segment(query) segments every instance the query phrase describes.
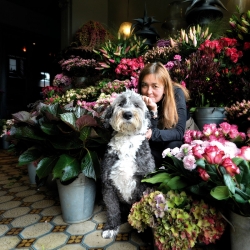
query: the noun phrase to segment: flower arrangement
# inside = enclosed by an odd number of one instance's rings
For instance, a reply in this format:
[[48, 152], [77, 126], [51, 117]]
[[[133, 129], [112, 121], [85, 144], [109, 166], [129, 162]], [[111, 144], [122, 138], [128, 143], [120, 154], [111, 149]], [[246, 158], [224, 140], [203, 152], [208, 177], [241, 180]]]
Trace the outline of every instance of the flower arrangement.
[[93, 75], [96, 73], [95, 68], [97, 65], [97, 63], [95, 59], [84, 59], [79, 56], [75, 56], [73, 55], [68, 59], [63, 59], [59, 61], [60, 67], [61, 65], [62, 70], [73, 76], [88, 76]]
[[96, 69], [101, 71], [104, 76], [112, 79], [117, 78], [115, 74], [115, 70], [118, 65], [123, 58], [137, 58], [145, 53], [148, 47], [145, 43], [146, 39], [143, 40], [138, 37], [137, 38], [135, 34], [127, 39], [122, 38], [118, 37], [117, 41], [111, 40], [106, 41], [104, 45], [99, 49], [97, 50], [92, 50], [99, 56], [98, 65]]
[[243, 132], [247, 132], [247, 129], [250, 128], [250, 101], [243, 100], [240, 102], [233, 103], [230, 107], [225, 107], [226, 113], [226, 118], [228, 122], [232, 124], [236, 124]]
[[213, 243], [222, 236], [226, 226], [226, 222], [219, 211], [214, 207], [207, 204], [202, 200], [196, 200], [185, 192], [183, 191], [177, 192], [179, 191], [170, 190], [165, 194], [159, 191], [147, 190], [146, 191], [140, 201], [133, 204], [128, 219], [129, 223], [140, 232], [143, 232], [149, 225], [153, 230], [155, 244], [159, 250], [166, 250], [170, 249], [174, 250], [181, 249], [191, 249], [197, 242], [206, 244]]
[[[192, 107], [219, 106], [223, 106], [223, 100], [221, 97], [221, 90], [224, 86], [224, 84], [219, 82], [217, 75], [219, 63], [214, 61], [214, 59], [209, 55], [202, 55], [200, 51], [198, 50], [191, 54], [186, 58], [184, 58], [179, 54], [174, 55], [173, 59], [166, 63], [165, 66], [168, 70], [173, 80], [177, 82], [181, 83], [186, 86], [189, 90], [191, 95], [191, 100], [189, 104]], [[227, 96], [224, 97], [227, 98]]]
[[[172, 63], [171, 67], [167, 65], [173, 79], [179, 81], [179, 82], [184, 81], [191, 94], [191, 106], [198, 107], [224, 107], [230, 105], [234, 102], [242, 100], [245, 95], [249, 94], [248, 86], [249, 86], [248, 82], [243, 79], [247, 79], [249, 72], [249, 67], [243, 64], [242, 59], [243, 52], [238, 49], [237, 40], [232, 38], [224, 37], [214, 40], [207, 40], [199, 46], [196, 52], [193, 53], [180, 61], [174, 60], [168, 62], [168, 64]], [[242, 89], [244, 89], [246, 93], [243, 93]], [[220, 96], [222, 92], [224, 96]]]
[[64, 73], [59, 73], [61, 74], [58, 74], [54, 77], [53, 82], [53, 86], [70, 86], [72, 82], [72, 78], [68, 76], [63, 74]]
[[[165, 180], [160, 187], [167, 189], [183, 189], [201, 197], [218, 206], [224, 206], [241, 215], [246, 216], [250, 215], [250, 209], [248, 200], [250, 199], [249, 184], [250, 186], [250, 146], [245, 146], [237, 147], [235, 143], [229, 140], [232, 139], [241, 138], [243, 141], [246, 136], [244, 134], [237, 131], [237, 126], [221, 123], [219, 129], [216, 129], [216, 124], [205, 125], [201, 138], [198, 131], [187, 131], [185, 135], [185, 143], [180, 148], [166, 149], [163, 154], [165, 170], [162, 170], [147, 181], [151, 182], [163, 175], [165, 176]], [[196, 138], [197, 134], [202, 140]]]

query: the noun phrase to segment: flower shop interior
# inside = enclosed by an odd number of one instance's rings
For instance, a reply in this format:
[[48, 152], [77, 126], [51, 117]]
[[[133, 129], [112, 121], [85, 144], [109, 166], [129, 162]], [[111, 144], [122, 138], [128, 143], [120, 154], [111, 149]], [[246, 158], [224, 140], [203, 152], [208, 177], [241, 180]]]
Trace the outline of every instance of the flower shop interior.
[[[20, 249], [31, 250], [158, 250], [202, 250], [247, 250], [250, 244], [250, 79], [250, 1], [242, 0], [117, 0], [46, 0], [42, 1], [22, 0], [0, 0], [0, 160], [0, 250]], [[173, 150], [165, 149], [162, 155], [166, 159], [164, 167], [146, 176], [143, 181], [153, 189], [144, 193], [141, 200], [133, 204], [126, 223], [122, 224], [116, 237], [104, 240], [102, 233], [107, 217], [102, 198], [100, 179], [100, 163], [112, 134], [102, 123], [101, 115], [118, 94], [128, 89], [136, 90], [140, 71], [146, 64], [159, 60], [168, 70], [172, 79], [188, 88], [191, 98], [187, 105], [192, 116], [200, 130], [186, 130], [181, 148]], [[77, 184], [73, 185], [78, 178], [83, 185]]]

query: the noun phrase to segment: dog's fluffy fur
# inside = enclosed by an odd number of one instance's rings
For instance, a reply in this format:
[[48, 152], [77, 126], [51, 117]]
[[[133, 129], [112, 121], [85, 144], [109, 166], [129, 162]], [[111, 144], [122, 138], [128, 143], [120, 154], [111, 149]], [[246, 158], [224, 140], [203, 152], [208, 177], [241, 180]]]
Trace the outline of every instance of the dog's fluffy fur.
[[141, 183], [141, 179], [147, 174], [155, 170], [155, 164], [151, 152], [148, 141], [144, 136], [150, 125], [150, 114], [141, 96], [133, 91], [128, 90], [125, 92], [121, 93], [107, 109], [104, 113], [103, 117], [105, 121], [104, 123], [106, 126], [111, 125], [114, 131], [101, 165], [102, 192], [105, 205], [107, 209], [107, 219], [102, 236], [104, 238], [112, 238], [118, 233], [119, 227], [123, 222], [127, 221], [127, 216], [132, 204], [140, 199], [143, 193], [146, 188], [146, 184]]

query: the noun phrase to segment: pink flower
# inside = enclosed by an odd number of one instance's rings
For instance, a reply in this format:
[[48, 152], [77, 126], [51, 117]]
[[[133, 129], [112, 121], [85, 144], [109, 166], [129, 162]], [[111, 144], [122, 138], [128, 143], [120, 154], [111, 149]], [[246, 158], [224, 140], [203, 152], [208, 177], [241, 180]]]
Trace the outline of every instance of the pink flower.
[[196, 159], [200, 159], [203, 158], [202, 154], [204, 153], [204, 149], [200, 146], [199, 145], [195, 145], [192, 149], [192, 152]]
[[196, 168], [196, 163], [195, 165], [196, 160], [194, 156], [189, 154], [189, 155], [184, 156], [183, 160], [183, 164], [184, 168], [191, 171], [192, 170]]
[[198, 166], [197, 170], [200, 176], [204, 181], [208, 181], [210, 177], [208, 173], [203, 169], [199, 167]]
[[248, 146], [244, 146], [240, 148], [240, 152], [237, 156], [242, 158], [248, 161], [250, 161], [250, 147]]
[[229, 174], [230, 176], [234, 176], [235, 174], [239, 174], [240, 172], [240, 170], [234, 162], [229, 158], [225, 158], [221, 164], [226, 170]]
[[174, 60], [181, 61], [182, 59], [180, 55], [175, 55], [174, 58]]
[[219, 123], [219, 127], [223, 130], [221, 131], [225, 134], [228, 134], [231, 128], [231, 125], [229, 123], [225, 122], [224, 122], [220, 124]]
[[209, 147], [205, 148], [204, 153], [202, 155], [209, 164], [215, 164], [219, 165], [222, 161], [222, 159], [225, 154], [222, 150], [218, 150], [220, 149], [216, 146], [207, 146]]

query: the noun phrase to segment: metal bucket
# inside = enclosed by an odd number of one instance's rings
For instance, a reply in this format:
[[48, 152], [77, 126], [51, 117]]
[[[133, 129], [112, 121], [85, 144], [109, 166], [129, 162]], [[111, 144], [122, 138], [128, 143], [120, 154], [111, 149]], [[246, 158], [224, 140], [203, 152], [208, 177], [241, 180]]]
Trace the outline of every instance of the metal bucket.
[[63, 220], [67, 223], [76, 223], [83, 222], [91, 218], [93, 214], [95, 200], [96, 192], [96, 184], [94, 180], [85, 176], [81, 173], [76, 180], [71, 183], [67, 185], [62, 185], [60, 181], [61, 180], [57, 179], [57, 183], [60, 201], [62, 213]]

